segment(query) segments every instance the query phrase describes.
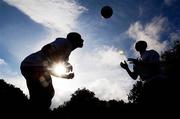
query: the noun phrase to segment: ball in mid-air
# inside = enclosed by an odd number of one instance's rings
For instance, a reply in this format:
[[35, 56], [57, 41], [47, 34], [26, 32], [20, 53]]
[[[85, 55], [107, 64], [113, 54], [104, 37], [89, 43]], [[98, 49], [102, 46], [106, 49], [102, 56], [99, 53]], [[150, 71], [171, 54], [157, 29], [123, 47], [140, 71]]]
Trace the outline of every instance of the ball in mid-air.
[[111, 17], [113, 13], [113, 9], [109, 6], [104, 6], [103, 8], [102, 6], [101, 12], [101, 16], [102, 14], [103, 18], [107, 18], [106, 19]]

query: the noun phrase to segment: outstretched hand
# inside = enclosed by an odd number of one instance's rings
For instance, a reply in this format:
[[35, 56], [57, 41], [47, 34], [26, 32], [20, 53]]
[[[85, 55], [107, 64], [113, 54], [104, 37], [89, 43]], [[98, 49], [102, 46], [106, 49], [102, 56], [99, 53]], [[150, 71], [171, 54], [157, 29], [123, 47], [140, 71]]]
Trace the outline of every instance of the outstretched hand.
[[73, 70], [73, 66], [68, 62], [65, 63], [66, 68], [66, 72], [72, 72]]
[[120, 65], [121, 67], [125, 69], [128, 69], [128, 65], [126, 61], [123, 62], [125, 63], [121, 62]]
[[73, 66], [72, 65], [68, 65], [67, 67], [66, 65], [66, 71], [68, 72], [72, 72], [73, 70]]
[[69, 79], [75, 78], [74, 77], [74, 73], [69, 73], [66, 78]]

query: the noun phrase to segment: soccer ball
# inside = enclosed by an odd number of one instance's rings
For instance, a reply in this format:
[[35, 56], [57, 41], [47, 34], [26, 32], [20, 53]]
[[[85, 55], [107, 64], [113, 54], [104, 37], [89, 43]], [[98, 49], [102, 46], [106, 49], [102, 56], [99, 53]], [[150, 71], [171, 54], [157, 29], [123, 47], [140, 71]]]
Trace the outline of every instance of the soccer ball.
[[102, 17], [106, 19], [111, 17], [113, 13], [113, 9], [109, 6], [104, 6], [103, 8], [102, 6], [101, 13]]

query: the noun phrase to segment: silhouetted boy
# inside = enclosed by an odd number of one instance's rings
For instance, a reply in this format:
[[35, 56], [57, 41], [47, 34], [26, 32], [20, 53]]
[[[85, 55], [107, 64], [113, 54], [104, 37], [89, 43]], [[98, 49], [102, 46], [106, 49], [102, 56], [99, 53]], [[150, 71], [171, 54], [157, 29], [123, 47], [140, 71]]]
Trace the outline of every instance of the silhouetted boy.
[[81, 39], [81, 35], [80, 34], [75, 32], [72, 32], [68, 34], [66, 38], [58, 38], [54, 41], [46, 45], [39, 51], [28, 56], [22, 61], [21, 66], [21, 72], [24, 77], [25, 77], [30, 96], [30, 101], [33, 106], [35, 110], [40, 111], [49, 109], [50, 105], [51, 105], [51, 101], [54, 95], [54, 89], [52, 83], [51, 75], [52, 75], [68, 79], [72, 79], [74, 77], [74, 73], [70, 73], [66, 74], [60, 76], [55, 74], [52, 70], [53, 65], [57, 63], [61, 63], [67, 66], [68, 67], [67, 71], [72, 71], [72, 65], [68, 62], [70, 54], [74, 49], [83, 47], [83, 39]]
[[159, 76], [160, 70], [160, 57], [158, 53], [154, 50], [146, 50], [147, 46], [147, 43], [144, 41], [138, 41], [135, 45], [135, 49], [140, 53], [140, 57], [136, 58], [138, 59], [128, 58], [128, 61], [130, 61], [130, 63], [133, 63], [133, 70], [135, 71], [131, 71], [128, 66], [126, 62], [126, 61], [120, 63], [120, 66], [126, 70], [131, 77], [131, 78], [136, 79], [137, 79], [138, 76], [140, 76], [140, 79], [143, 81], [149, 81]]
[[154, 50], [146, 50], [147, 46], [147, 43], [144, 41], [138, 41], [135, 45], [135, 49], [140, 53], [140, 57], [136, 58], [138, 59], [129, 58], [128, 61], [133, 64], [133, 71], [130, 70], [126, 61], [120, 63], [120, 66], [126, 70], [132, 79], [136, 80], [138, 77], [139, 76], [141, 81], [143, 82], [143, 88], [142, 86], [143, 96], [143, 102], [150, 103], [158, 102], [163, 99], [162, 98], [161, 93], [162, 93], [161, 89], [162, 81], [161, 82], [162, 77], [160, 69], [160, 57], [158, 53]]

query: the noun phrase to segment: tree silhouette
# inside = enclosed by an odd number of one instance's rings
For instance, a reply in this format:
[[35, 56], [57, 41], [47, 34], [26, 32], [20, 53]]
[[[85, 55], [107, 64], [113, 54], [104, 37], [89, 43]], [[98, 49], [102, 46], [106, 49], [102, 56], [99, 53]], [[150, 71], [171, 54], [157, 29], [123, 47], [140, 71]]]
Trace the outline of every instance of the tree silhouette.
[[8, 113], [8, 115], [6, 115], [6, 117], [11, 116], [15, 114], [18, 118], [21, 114], [22, 116], [22, 113], [26, 113], [27, 112], [28, 100], [27, 96], [23, 94], [23, 92], [18, 88], [17, 88], [10, 84], [7, 84], [4, 80], [0, 79], [0, 115], [2, 116], [4, 114]]
[[68, 116], [69, 118], [78, 117], [78, 118], [82, 117], [82, 113], [84, 116], [84, 114], [88, 114], [89, 115], [88, 113], [95, 113], [98, 108], [98, 104], [97, 104], [99, 100], [100, 99], [96, 98], [94, 93], [84, 88], [85, 89], [80, 90], [79, 88], [74, 94], [73, 93], [71, 98], [70, 101], [64, 103], [64, 105], [59, 107], [56, 109], [54, 111], [56, 115], [56, 116], [61, 113], [68, 114], [63, 116], [65, 117]]
[[141, 81], [137, 81], [133, 86], [133, 87], [132, 89], [128, 95], [128, 99], [130, 103], [141, 103], [143, 100], [143, 83]]
[[166, 77], [167, 75], [167, 81], [168, 79], [167, 83], [169, 91], [168, 92], [170, 98], [169, 99], [173, 104], [173, 102], [175, 103], [179, 102], [179, 91], [180, 87], [179, 89], [180, 72], [179, 68], [180, 64], [180, 41], [175, 41], [174, 43], [174, 47], [171, 49], [167, 51], [162, 55], [164, 70]]
[[[91, 91], [85, 88], [83, 89], [78, 89], [72, 96], [70, 100], [70, 101], [64, 103], [64, 105], [60, 106], [57, 108], [53, 110], [53, 116], [51, 117], [59, 117], [60, 115], [64, 117], [65, 118], [98, 118], [96, 117], [102, 118], [111, 117], [111, 118], [116, 116], [119, 115], [119, 112], [120, 111], [124, 110], [126, 105], [125, 105], [124, 101], [120, 100], [120, 101], [115, 100], [111, 100], [107, 101], [100, 100], [96, 97], [95, 96], [94, 92]], [[118, 111], [116, 110], [120, 110]]]
[[26, 95], [22, 92], [22, 90], [18, 88], [11, 84], [6, 83], [3, 79], [0, 79], [0, 115], [1, 117], [12, 118], [22, 118], [27, 117], [31, 118], [38, 117], [46, 117], [50, 114], [47, 113], [42, 115], [41, 110], [39, 110], [39, 113], [35, 113], [34, 110], [35, 110], [32, 106], [29, 100]]

